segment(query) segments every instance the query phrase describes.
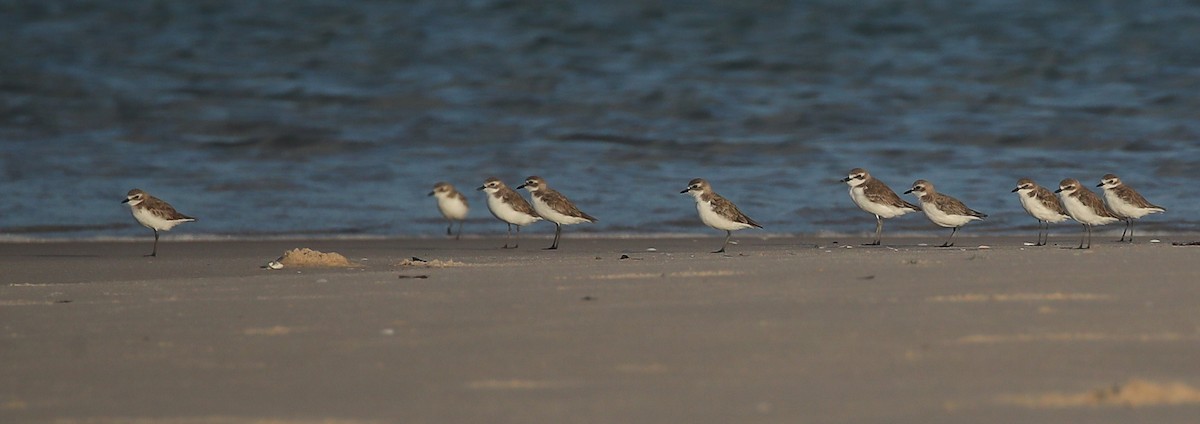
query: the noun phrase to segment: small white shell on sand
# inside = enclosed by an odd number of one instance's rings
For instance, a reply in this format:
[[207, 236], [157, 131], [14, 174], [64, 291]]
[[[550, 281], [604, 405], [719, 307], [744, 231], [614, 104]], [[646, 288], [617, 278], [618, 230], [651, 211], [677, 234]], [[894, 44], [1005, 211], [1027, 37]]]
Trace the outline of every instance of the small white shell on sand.
[[1025, 246], [1035, 246], [1035, 243], [1025, 242], [1022, 244]]
[[1161, 243], [1161, 240], [1157, 239], [1153, 239], [1148, 242], [1152, 243]]
[[918, 243], [917, 246], [928, 246], [928, 244], [926, 243]]
[[284, 268], [284, 265], [277, 261], [270, 261], [266, 266], [268, 269], [277, 270]]
[[656, 248], [652, 247], [648, 248], [647, 247], [646, 251], [651, 252], [656, 252], [657, 250]]
[[984, 250], [989, 249], [991, 249], [991, 246], [985, 245], [982, 245], [978, 246], [978, 249]]

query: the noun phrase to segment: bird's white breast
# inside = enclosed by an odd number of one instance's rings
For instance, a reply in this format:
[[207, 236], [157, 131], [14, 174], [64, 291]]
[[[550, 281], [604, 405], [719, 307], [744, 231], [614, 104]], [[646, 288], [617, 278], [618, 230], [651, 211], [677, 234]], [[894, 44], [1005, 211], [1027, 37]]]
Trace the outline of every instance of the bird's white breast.
[[192, 221], [191, 219], [169, 220], [163, 218], [153, 213], [148, 208], [131, 207], [133, 216], [139, 223], [148, 228], [163, 231], [168, 231], [172, 228], [182, 223]]
[[463, 220], [466, 218], [469, 211], [467, 204], [457, 197], [445, 196], [440, 195], [436, 197], [439, 210], [444, 217], [449, 220]]
[[852, 199], [861, 209], [882, 218], [891, 218], [913, 212], [911, 209], [895, 207], [895, 206], [878, 203], [873, 202], [867, 197], [863, 186], [855, 186], [850, 188], [849, 192]]
[[1124, 217], [1136, 219], [1152, 213], [1162, 212], [1162, 210], [1157, 208], [1140, 208], [1120, 198], [1114, 190], [1104, 189], [1104, 198], [1110, 209], [1118, 215]]
[[1022, 205], [1027, 212], [1038, 220], [1049, 222], [1060, 222], [1071, 218], [1045, 206], [1041, 200], [1035, 197], [1030, 197], [1027, 191], [1020, 191], [1018, 194]]
[[922, 202], [922, 209], [929, 220], [938, 225], [943, 227], [950, 228], [960, 227], [971, 221], [982, 219], [977, 216], [950, 214], [938, 209], [932, 202]]
[[490, 212], [497, 218], [508, 223], [522, 226], [531, 224], [541, 219], [540, 217], [537, 217], [518, 211], [511, 206], [495, 196], [490, 194], [487, 197], [487, 204]]
[[1090, 225], [1104, 225], [1118, 221], [1118, 219], [1099, 215], [1091, 208], [1075, 197], [1068, 195], [1063, 195], [1061, 198], [1065, 207], [1072, 218], [1079, 222]]
[[537, 213], [549, 221], [564, 225], [569, 225], [590, 222], [590, 221], [581, 217], [576, 217], [563, 214], [557, 211], [539, 197], [532, 194], [532, 206]]
[[743, 229], [752, 227], [751, 225], [731, 220], [715, 212], [712, 207], [711, 202], [701, 200], [697, 197], [696, 204], [700, 219], [706, 225], [715, 229], [731, 231]]

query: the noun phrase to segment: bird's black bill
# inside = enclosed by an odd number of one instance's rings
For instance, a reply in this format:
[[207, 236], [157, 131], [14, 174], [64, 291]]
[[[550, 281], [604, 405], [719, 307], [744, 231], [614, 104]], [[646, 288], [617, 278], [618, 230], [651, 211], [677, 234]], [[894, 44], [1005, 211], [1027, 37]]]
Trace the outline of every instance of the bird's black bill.
[[902, 194], [908, 194], [913, 192], [913, 190], [911, 189], [906, 191]]
[[1014, 193], [1020, 190], [1020, 187], [1017, 187], [1010, 191]]
[[689, 192], [691, 189], [689, 188], [687, 189], [685, 189], [680, 192], [680, 194], [684, 194]]
[[428, 193], [428, 196], [434, 196], [436, 192], [432, 191]]
[[526, 184], [522, 184], [518, 186], [517, 185], [516, 189], [521, 189], [526, 187]]
[[481, 186], [476, 189], [478, 191], [482, 191], [487, 187], [485, 186]]
[[1058, 189], [1053, 192], [1055, 193], [1059, 193], [1063, 191], [1063, 189], [1061, 188]]
[[121, 201], [122, 204], [127, 203], [131, 200], [127, 198]]
[[1103, 182], [1096, 184], [1096, 187], [1103, 187], [1104, 185], [1104, 183]]
[[854, 178], [850, 177], [847, 177], [842, 179], [841, 178], [840, 182], [848, 182], [852, 180]]

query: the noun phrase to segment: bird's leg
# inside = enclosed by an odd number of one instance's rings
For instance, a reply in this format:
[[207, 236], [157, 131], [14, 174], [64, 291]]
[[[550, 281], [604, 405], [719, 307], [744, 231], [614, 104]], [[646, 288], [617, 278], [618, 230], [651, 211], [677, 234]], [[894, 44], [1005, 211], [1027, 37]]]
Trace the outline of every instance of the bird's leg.
[[947, 240], [941, 247], [950, 247], [954, 246], [952, 241], [955, 234], [958, 228], [959, 227], [954, 227], [951, 234]]
[[732, 233], [730, 230], [727, 230], [727, 236], [720, 250], [718, 250], [711, 253], [724, 253], [727, 246], [730, 240]]
[[455, 235], [455, 239], [458, 240], [460, 239], [463, 225], [464, 222], [463, 221], [459, 221], [459, 226], [457, 234]]
[[883, 224], [882, 218], [878, 215], [876, 215], [877, 221], [875, 236], [874, 242], [865, 244], [864, 245], [881, 245], [881, 235]]
[[561, 224], [555, 223], [556, 227], [555, 236], [553, 243], [550, 247], [543, 249], [546, 250], [557, 250], [561, 232]]
[[154, 232], [154, 242], [153, 246], [152, 253], [148, 255], [144, 255], [147, 257], [156, 257], [157, 248], [157, 244], [159, 239], [159, 234], [157, 230], [158, 229], [152, 229]]
[[[508, 231], [506, 235], [505, 245], [502, 247], [506, 249], [509, 248], [509, 241], [512, 235], [512, 223], [508, 224]], [[518, 232], [519, 230], [519, 225], [518, 227]]]

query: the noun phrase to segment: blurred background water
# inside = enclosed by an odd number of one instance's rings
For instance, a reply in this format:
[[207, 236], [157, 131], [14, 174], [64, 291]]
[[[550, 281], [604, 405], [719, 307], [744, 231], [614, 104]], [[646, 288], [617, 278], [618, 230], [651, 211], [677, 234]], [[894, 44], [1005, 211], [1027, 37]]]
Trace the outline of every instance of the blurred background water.
[[[1032, 231], [1034, 223], [1010, 191], [1022, 176], [1051, 187], [1067, 176], [1092, 184], [1111, 171], [1170, 211], [1140, 221], [1141, 232], [1200, 233], [1200, 160], [1200, 3], [1184, 1], [668, 1], [545, 2], [541, 1], [159, 1], [0, 1], [0, 236], [7, 239], [146, 237], [120, 202], [129, 188], [142, 188], [201, 220], [173, 232], [197, 236], [439, 236], [445, 228], [428, 193], [435, 181], [450, 181], [466, 193], [473, 207], [466, 234], [502, 234], [506, 227], [491, 217], [477, 188], [488, 175], [517, 186], [526, 175], [539, 174], [601, 222], [569, 230], [592, 233], [712, 233], [698, 221], [691, 198], [678, 194], [690, 178], [703, 177], [773, 233], [869, 234], [874, 218], [853, 206], [840, 179], [853, 167], [865, 167], [899, 192], [919, 177], [991, 216], [966, 234], [1012, 234]], [[889, 221], [888, 232], [942, 232], [917, 214]], [[552, 226], [538, 223], [531, 232], [550, 233]]]

